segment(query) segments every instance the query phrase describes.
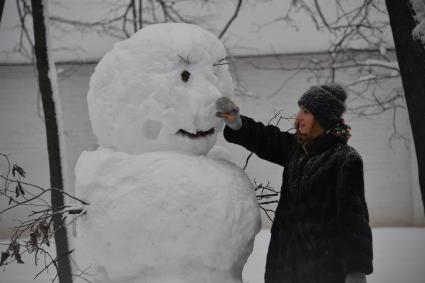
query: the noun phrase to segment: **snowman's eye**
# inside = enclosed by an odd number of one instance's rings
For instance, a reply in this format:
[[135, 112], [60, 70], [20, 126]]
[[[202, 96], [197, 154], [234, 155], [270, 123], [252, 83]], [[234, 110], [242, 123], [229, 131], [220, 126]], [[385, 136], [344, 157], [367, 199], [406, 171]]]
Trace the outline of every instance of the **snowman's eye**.
[[191, 73], [186, 70], [184, 70], [181, 74], [181, 78], [183, 82], [187, 82], [189, 80]]

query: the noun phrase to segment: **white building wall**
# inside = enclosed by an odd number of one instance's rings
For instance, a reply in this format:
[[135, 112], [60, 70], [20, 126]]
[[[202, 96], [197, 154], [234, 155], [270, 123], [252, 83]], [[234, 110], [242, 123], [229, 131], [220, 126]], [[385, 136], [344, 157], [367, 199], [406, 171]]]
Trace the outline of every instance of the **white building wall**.
[[[366, 198], [369, 208], [372, 226], [400, 226], [425, 225], [425, 219], [420, 194], [417, 173], [416, 157], [412, 145], [411, 131], [407, 111], [402, 109], [396, 116], [398, 132], [407, 138], [407, 146], [403, 139], [396, 139], [392, 144], [392, 149], [386, 145], [393, 131], [393, 113], [389, 111], [373, 117], [368, 118], [346, 115], [347, 123], [352, 126], [352, 137], [349, 142], [362, 155], [364, 162]], [[46, 145], [43, 121], [38, 115], [37, 106], [37, 94], [35, 90], [35, 79], [31, 66], [0, 66], [0, 135], [0, 152], [9, 153], [11, 160], [22, 166], [28, 172], [27, 181], [46, 187], [49, 185]], [[235, 100], [241, 108], [242, 113], [264, 122], [269, 120], [274, 110], [283, 109], [286, 116], [291, 116], [298, 110], [297, 99], [313, 82], [308, 79], [308, 73], [303, 73], [288, 82], [280, 93], [269, 98], [263, 98], [277, 89], [285, 78], [292, 75], [288, 72], [276, 71], [266, 71], [253, 68], [250, 63], [272, 65], [276, 64], [276, 59], [271, 57], [246, 58], [237, 60], [239, 75], [245, 88], [250, 94], [259, 98], [236, 96]], [[91, 129], [86, 102], [89, 78], [94, 69], [95, 65], [64, 65], [59, 67], [59, 85], [62, 100], [69, 180], [68, 187], [73, 190], [75, 162], [82, 151], [93, 149], [97, 143]], [[251, 178], [263, 183], [269, 181], [272, 186], [279, 189], [281, 184], [282, 168], [254, 157], [248, 166], [247, 173]], [[0, 216], [0, 238], [10, 235], [9, 227], [28, 214], [29, 209], [22, 209]], [[231, 159], [240, 167], [244, 164], [248, 152], [240, 147], [226, 142], [220, 136], [217, 144], [226, 148]], [[280, 59], [288, 66], [299, 64], [300, 60], [308, 60], [312, 55], [284, 56]], [[281, 130], [288, 130], [291, 126], [288, 121], [282, 121]], [[0, 210], [7, 207], [7, 199], [0, 200]], [[271, 222], [263, 216], [263, 227], [269, 227]], [[0, 164], [0, 170], [5, 170], [4, 164]], [[394, 83], [402, 85], [400, 81]]]

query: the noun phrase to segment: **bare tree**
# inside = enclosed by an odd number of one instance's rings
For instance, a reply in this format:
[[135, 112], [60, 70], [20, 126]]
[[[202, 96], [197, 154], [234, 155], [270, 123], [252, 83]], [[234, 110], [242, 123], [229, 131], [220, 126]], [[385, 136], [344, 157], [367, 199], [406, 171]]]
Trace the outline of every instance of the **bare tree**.
[[[125, 1], [113, 1], [105, 2], [104, 6], [109, 7], [99, 19], [91, 21], [77, 20], [72, 18], [72, 15], [68, 17], [61, 17], [53, 14], [49, 16], [49, 24], [52, 29], [59, 31], [63, 34], [78, 31], [82, 33], [95, 33], [120, 40], [126, 39], [145, 26], [156, 23], [173, 22], [179, 22], [204, 25], [215, 16], [209, 15], [188, 15], [180, 6], [189, 2], [194, 2], [197, 0], [177, 0], [173, 1], [155, 0], [129, 0]], [[18, 53], [29, 60], [35, 65], [34, 56], [34, 42], [29, 25], [32, 13], [29, 0], [16, 0], [16, 5], [19, 22], [18, 26], [20, 35], [18, 40], [12, 51], [7, 52]], [[232, 15], [227, 21], [222, 29], [219, 33], [219, 38], [223, 38], [226, 33], [237, 18], [243, 5], [243, 0], [234, 0], [236, 5]], [[244, 86], [239, 78], [238, 71], [234, 58], [228, 50], [229, 55], [228, 59], [236, 84], [236, 94], [246, 93]], [[82, 50], [77, 47], [63, 47], [52, 47], [52, 51], [64, 51], [76, 53]], [[203, 0], [203, 5], [214, 4], [214, 0]], [[39, 99], [39, 108], [41, 108], [41, 102]]]
[[34, 46], [38, 76], [39, 87], [42, 99], [44, 112], [47, 138], [47, 147], [49, 159], [50, 177], [51, 188], [55, 188], [51, 191], [52, 217], [58, 260], [57, 259], [59, 280], [62, 283], [72, 283], [71, 269], [70, 262], [68, 255], [69, 251], [67, 232], [63, 222], [62, 215], [55, 213], [64, 207], [63, 188], [63, 166], [62, 153], [65, 149], [61, 147], [61, 140], [63, 137], [63, 129], [59, 126], [62, 122], [62, 118], [58, 110], [61, 107], [59, 98], [58, 89], [54, 89], [56, 83], [56, 72], [54, 63], [49, 56], [48, 27], [46, 26], [45, 9], [48, 1], [32, 0], [32, 13], [35, 45]]
[[[287, 68], [282, 64], [276, 68], [262, 67], [264, 69], [269, 69], [291, 71], [309, 71], [318, 82], [334, 82], [337, 78], [337, 73], [346, 70], [353, 70], [358, 74], [351, 82], [346, 85], [349, 91], [356, 96], [357, 100], [362, 100], [363, 104], [347, 110], [360, 116], [376, 115], [389, 110], [404, 108], [403, 97], [399, 89], [395, 89], [383, 97], [376, 96], [375, 87], [386, 83], [390, 80], [400, 78], [400, 73], [397, 62], [389, 56], [387, 50], [391, 43], [386, 41], [385, 32], [390, 29], [388, 15], [383, 1], [377, 0], [364, 0], [356, 2], [340, 0], [334, 0], [334, 10], [329, 12], [329, 3], [326, 4], [328, 8], [324, 10], [325, 3], [315, 0], [296, 0], [290, 2], [289, 7], [282, 17], [272, 20], [269, 24], [283, 21], [287, 23], [292, 23], [295, 12], [304, 14], [309, 17], [318, 32], [326, 32], [330, 39], [330, 44], [322, 59], [311, 59], [307, 63], [291, 68]], [[285, 81], [279, 89], [283, 88]]]
[[242, 0], [238, 0], [238, 2], [235, 10], [232, 16], [226, 24], [222, 31], [220, 33], [218, 37], [221, 39], [227, 31], [229, 27], [230, 27], [233, 22], [237, 17], [240, 11], [242, 4], [243, 1]]
[[[257, 184], [255, 177], [253, 181], [259, 207], [265, 214], [270, 221], [273, 221], [275, 210], [275, 206], [278, 202], [280, 191], [275, 188], [271, 186], [269, 181], [265, 184], [261, 183]], [[271, 117], [267, 123], [267, 125], [271, 125], [278, 126], [282, 120], [286, 120], [291, 121], [295, 119], [294, 117], [285, 117], [282, 110], [274, 112], [273, 116]], [[254, 152], [248, 153], [248, 155], [242, 168], [244, 171], [248, 166], [249, 162]], [[288, 132], [295, 129], [293, 128], [287, 130]]]
[[265, 25], [272, 24], [279, 22], [294, 23], [294, 13], [304, 13], [311, 21], [318, 32], [323, 32], [329, 36], [330, 44], [327, 51], [317, 58], [313, 58], [307, 61], [303, 61], [295, 67], [286, 67], [278, 55], [275, 60], [280, 64], [276, 67], [252, 65], [265, 70], [279, 70], [292, 72], [291, 76], [286, 80], [282, 82], [278, 89], [269, 96], [277, 95], [299, 72], [309, 72], [316, 81], [316, 83], [333, 82], [337, 80], [340, 73], [350, 73], [352, 80], [345, 85], [351, 95], [347, 112], [360, 117], [375, 116], [387, 111], [393, 111], [393, 134], [389, 137], [387, 145], [392, 148], [392, 142], [396, 139], [402, 139], [408, 148], [408, 139], [399, 133], [396, 122], [396, 117], [400, 109], [406, 109], [402, 87], [395, 87], [381, 95], [377, 90], [387, 88], [388, 83], [400, 80], [400, 72], [397, 60], [387, 50], [391, 44], [385, 34], [390, 31], [390, 25], [386, 8], [382, 0], [363, 0], [358, 2], [339, 0], [333, 1], [334, 7], [329, 7], [329, 3], [323, 3], [316, 0], [292, 0], [283, 16], [275, 19]]
[[[0, 177], [2, 185], [0, 188], [0, 198], [9, 200], [9, 206], [0, 211], [0, 215], [3, 215], [10, 211], [24, 207], [31, 208], [31, 212], [26, 219], [19, 219], [18, 224], [12, 228], [13, 233], [8, 243], [2, 244], [7, 247], [1, 251], [0, 266], [6, 266], [13, 263], [24, 264], [22, 255], [27, 254], [32, 254], [36, 266], [41, 265], [42, 269], [36, 274], [34, 279], [47, 270], [52, 269], [56, 270], [56, 275], [52, 279], [53, 283], [58, 277], [63, 279], [63, 258], [70, 256], [73, 251], [68, 249], [63, 253], [56, 253], [56, 257], [50, 250], [50, 243], [60, 229], [64, 229], [76, 220], [84, 211], [87, 203], [65, 192], [61, 189], [53, 188], [46, 189], [28, 182], [25, 180], [26, 174], [25, 170], [17, 164], [12, 165], [7, 154], [0, 153], [0, 157], [5, 161], [5, 172], [1, 172]], [[76, 204], [70, 205], [55, 206], [44, 199], [44, 196], [55, 192], [66, 197]], [[86, 279], [86, 270], [81, 270], [75, 262], [72, 262], [74, 269], [77, 273], [72, 275]], [[62, 219], [59, 227], [55, 226], [53, 222], [55, 217]], [[66, 220], [68, 215], [72, 215], [71, 219]], [[59, 243], [54, 239], [55, 245]]]
[[51, 22], [56, 28], [63, 29], [69, 28], [83, 32], [92, 31], [120, 39], [124, 39], [129, 37], [144, 26], [155, 23], [170, 22], [177, 22], [192, 23], [195, 19], [183, 14], [178, 7], [184, 0], [171, 1], [157, 0], [128, 0], [114, 3], [107, 3], [111, 8], [105, 14], [104, 18], [96, 21], [83, 21], [70, 18], [61, 17], [52, 15], [50, 18]]
[[[93, 32], [122, 40], [128, 38], [133, 34], [147, 25], [158, 23], [173, 22], [199, 24], [205, 24], [212, 16], [206, 16], [190, 15], [181, 8], [182, 4], [186, 4], [189, 0], [176, 0], [172, 1], [160, 0], [129, 0], [125, 1], [107, 2], [104, 4], [111, 7], [105, 11], [104, 16], [99, 19], [92, 21], [76, 20], [71, 17], [63, 17], [55, 15], [49, 15], [49, 22], [52, 28], [63, 32], [78, 31], [82, 33]], [[31, 59], [32, 57], [33, 40], [28, 29], [28, 22], [31, 16], [31, 5], [29, 5], [29, 0], [16, 0], [16, 5], [18, 14], [19, 22], [20, 37], [13, 51], [18, 52], [26, 58]], [[242, 7], [243, 0], [235, 0], [236, 6], [232, 15], [225, 24], [219, 34], [219, 38], [223, 37], [237, 17]], [[203, 0], [204, 5], [214, 2], [213, 0]]]
[[408, 109], [418, 164], [419, 180], [422, 196], [422, 201], [425, 207], [425, 129], [424, 125], [425, 121], [425, 87], [424, 83], [425, 71], [425, 48], [423, 43], [413, 37], [412, 33], [417, 23], [415, 20], [415, 13], [409, 0], [402, 0], [396, 1], [386, 0], [388, 10], [396, 48], [398, 61], [399, 62], [405, 97]]
[[0, 24], [1, 22], [2, 17], [5, 1], [6, 0], [0, 0]]
[[[393, 111], [393, 133], [388, 142], [389, 147], [394, 138], [402, 138], [407, 144], [407, 138], [399, 134], [395, 122], [398, 109], [406, 109], [406, 101], [414, 138], [418, 163], [418, 169], [423, 202], [425, 206], [425, 131], [423, 127], [425, 120], [425, 98], [423, 82], [425, 64], [423, 46], [412, 38], [412, 31], [415, 26], [414, 13], [409, 7], [409, 0], [397, 1], [386, 0], [387, 8], [383, 0], [364, 0], [355, 2], [351, 1], [334, 0], [335, 9], [329, 13], [329, 8], [324, 9], [325, 3], [317, 0], [295, 0], [290, 2], [289, 7], [282, 17], [272, 20], [269, 24], [283, 21], [289, 23], [293, 23], [293, 16], [295, 12], [303, 13], [309, 17], [318, 31], [326, 31], [332, 41], [324, 55], [324, 59], [312, 59], [305, 64], [290, 68], [285, 67], [282, 63], [276, 67], [255, 66], [264, 69], [291, 71], [295, 74], [301, 70], [311, 72], [318, 82], [335, 82], [338, 72], [345, 71], [352, 71], [355, 75], [352, 81], [345, 85], [356, 101], [356, 106], [347, 108], [348, 112], [361, 116], [367, 116], [378, 115], [387, 111]], [[404, 94], [402, 87], [395, 87], [383, 95], [378, 95], [375, 89], [380, 88], [392, 80], [401, 78], [403, 82]], [[386, 41], [385, 32], [392, 28], [397, 51], [397, 58], [391, 58], [386, 49], [392, 44]], [[277, 91], [271, 95], [276, 95], [285, 85], [288, 81], [284, 81]]]

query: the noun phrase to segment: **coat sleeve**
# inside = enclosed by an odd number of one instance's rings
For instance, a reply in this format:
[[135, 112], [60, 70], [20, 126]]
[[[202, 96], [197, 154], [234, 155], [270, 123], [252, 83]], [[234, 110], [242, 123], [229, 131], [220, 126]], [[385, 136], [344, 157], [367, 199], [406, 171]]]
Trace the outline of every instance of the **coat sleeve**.
[[271, 125], [265, 126], [262, 122], [257, 122], [250, 118], [241, 115], [242, 123], [242, 127], [238, 130], [234, 131], [230, 127], [226, 126], [224, 130], [224, 136], [227, 141], [233, 143], [240, 145], [246, 148], [247, 150], [252, 151], [259, 157], [268, 161], [284, 166], [287, 164], [290, 144], [294, 141], [294, 134], [281, 131], [278, 127]]
[[339, 250], [342, 256], [344, 271], [346, 275], [353, 272], [360, 272], [365, 274], [369, 274], [373, 272], [373, 268], [372, 261], [373, 257], [371, 229], [369, 225], [369, 216], [364, 194], [364, 186], [363, 163], [361, 156], [356, 152], [348, 154], [339, 169], [337, 178], [336, 195], [339, 240], [338, 238]]

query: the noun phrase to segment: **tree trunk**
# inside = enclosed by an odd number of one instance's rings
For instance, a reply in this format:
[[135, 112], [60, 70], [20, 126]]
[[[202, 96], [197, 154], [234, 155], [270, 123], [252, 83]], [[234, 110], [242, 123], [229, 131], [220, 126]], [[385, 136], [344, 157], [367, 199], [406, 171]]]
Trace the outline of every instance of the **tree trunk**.
[[0, 23], [1, 25], [2, 15], [5, 3], [5, 0], [0, 0]]
[[[45, 22], [43, 3], [47, 6], [47, 1], [36, 0], [32, 0], [32, 11], [34, 31], [36, 64], [38, 73], [39, 87], [41, 94], [43, 106], [46, 129], [47, 141], [47, 146], [49, 161], [50, 179], [51, 187], [63, 190], [63, 179], [62, 172], [59, 130], [53, 90], [49, 74], [50, 69], [49, 64], [49, 59], [47, 29]], [[58, 214], [53, 217], [53, 226], [58, 262], [58, 275], [60, 283], [72, 283], [72, 276], [69, 257], [68, 256], [69, 250], [66, 229], [63, 224], [62, 216]], [[56, 210], [64, 206], [64, 198], [61, 192], [54, 190], [51, 195], [52, 208]]]
[[409, 0], [386, 0], [386, 3], [395, 44], [397, 57], [399, 65], [411, 126], [418, 164], [419, 183], [422, 196], [422, 202], [425, 207], [425, 111], [425, 51], [423, 43], [413, 38], [412, 32], [416, 25], [413, 12]]

